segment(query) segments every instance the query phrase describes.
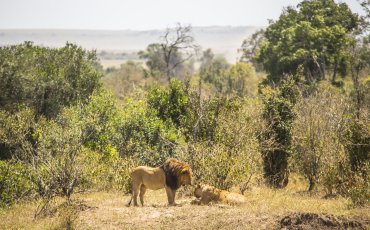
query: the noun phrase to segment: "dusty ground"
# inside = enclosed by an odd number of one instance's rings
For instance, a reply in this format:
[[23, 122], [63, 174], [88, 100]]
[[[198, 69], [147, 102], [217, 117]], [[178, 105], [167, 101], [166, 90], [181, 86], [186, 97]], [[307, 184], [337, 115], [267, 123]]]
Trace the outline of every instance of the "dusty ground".
[[321, 196], [284, 190], [275, 191], [267, 188], [256, 188], [245, 193], [248, 201], [246, 205], [234, 207], [223, 205], [204, 206], [190, 205], [191, 198], [182, 196], [177, 199], [178, 206], [168, 208], [164, 190], [148, 191], [145, 197], [146, 203], [144, 207], [126, 207], [125, 204], [129, 201], [129, 196], [114, 192], [95, 192], [75, 195], [75, 200], [79, 208], [78, 213], [68, 214], [58, 212], [50, 216], [33, 220], [33, 214], [35, 203], [17, 205], [7, 210], [0, 210], [0, 229], [65, 229], [67, 220], [71, 221], [71, 226], [76, 229], [212, 229], [349, 229], [370, 229], [370, 208], [351, 208], [348, 200], [341, 198], [325, 199]]
[[268, 228], [272, 227], [276, 224], [269, 215], [257, 215], [248, 211], [248, 207], [234, 207], [222, 205], [204, 206], [190, 205], [191, 198], [182, 198], [177, 200], [178, 206], [170, 207], [166, 206], [166, 197], [155, 191], [152, 195], [148, 194], [148, 204], [144, 207], [132, 207], [128, 208], [124, 206], [130, 197], [113, 197], [96, 202], [96, 200], [86, 200], [91, 206], [90, 210], [85, 212], [81, 212], [78, 222], [77, 227], [93, 229], [164, 229], [171, 229], [175, 227], [178, 229], [245, 229]]

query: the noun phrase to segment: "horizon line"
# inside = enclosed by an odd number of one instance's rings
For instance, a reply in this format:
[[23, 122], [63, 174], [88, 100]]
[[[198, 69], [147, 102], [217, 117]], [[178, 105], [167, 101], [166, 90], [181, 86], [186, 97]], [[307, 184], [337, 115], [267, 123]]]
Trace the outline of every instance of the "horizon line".
[[[88, 28], [0, 28], [0, 30], [45, 30], [43, 31], [52, 30], [56, 30], [83, 31], [131, 31], [153, 31], [164, 30], [168, 28], [174, 28], [175, 26], [171, 27], [162, 28], [142, 29], [104, 29], [98, 28], [94, 29]], [[241, 27], [250, 27], [259, 28], [257, 27], [263, 28], [268, 26], [256, 25], [195, 25], [197, 26], [189, 25], [193, 28], [212, 27], [230, 27], [234, 28]]]

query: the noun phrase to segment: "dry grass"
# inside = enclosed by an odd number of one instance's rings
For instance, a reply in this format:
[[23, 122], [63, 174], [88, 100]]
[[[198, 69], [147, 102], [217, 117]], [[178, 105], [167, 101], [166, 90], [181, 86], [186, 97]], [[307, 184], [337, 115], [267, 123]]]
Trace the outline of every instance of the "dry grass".
[[[164, 190], [148, 191], [145, 198], [146, 203], [145, 207], [124, 207], [130, 197], [116, 192], [97, 192], [75, 195], [76, 199], [83, 203], [84, 208], [79, 212], [73, 226], [78, 229], [173, 229], [176, 225], [176, 229], [274, 229], [278, 227], [278, 221], [286, 214], [300, 212], [322, 213], [370, 221], [370, 208], [350, 208], [350, 201], [343, 198], [324, 199], [321, 194], [310, 194], [302, 192], [304, 188], [293, 184], [284, 190], [273, 190], [263, 187], [256, 187], [246, 192], [248, 203], [243, 206], [232, 207], [223, 205], [203, 206], [190, 205], [191, 197], [182, 197], [177, 199], [178, 206], [168, 208]], [[1, 228], [6, 229], [57, 229], [64, 228], [65, 215], [58, 213], [50, 217], [33, 220], [34, 203], [17, 205], [9, 209], [0, 211]]]

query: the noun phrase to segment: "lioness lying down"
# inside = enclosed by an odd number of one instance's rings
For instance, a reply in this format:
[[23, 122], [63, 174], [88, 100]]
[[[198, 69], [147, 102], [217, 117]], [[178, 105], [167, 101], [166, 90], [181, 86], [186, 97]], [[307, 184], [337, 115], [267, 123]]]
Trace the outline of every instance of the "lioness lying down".
[[229, 192], [228, 191], [219, 189], [209, 185], [197, 185], [195, 189], [194, 194], [196, 198], [201, 198], [198, 200], [193, 200], [191, 204], [206, 205], [210, 203], [222, 203], [232, 205], [238, 205], [242, 204], [246, 202], [246, 198], [242, 195], [237, 193]]

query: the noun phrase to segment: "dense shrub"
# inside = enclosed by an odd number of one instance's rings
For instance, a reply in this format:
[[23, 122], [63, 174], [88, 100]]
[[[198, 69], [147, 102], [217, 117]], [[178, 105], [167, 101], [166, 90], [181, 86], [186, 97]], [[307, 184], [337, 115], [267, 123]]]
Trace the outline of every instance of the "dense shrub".
[[18, 109], [20, 105], [25, 105], [34, 109], [36, 116], [43, 115], [47, 117], [55, 117], [63, 107], [86, 101], [94, 90], [100, 86], [100, 80], [101, 74], [95, 69], [96, 57], [95, 52], [89, 52], [76, 45], [68, 43], [63, 48], [47, 48], [33, 45], [31, 42], [27, 42], [19, 45], [0, 47], [0, 91], [2, 92], [0, 96], [0, 108], [9, 111], [14, 111]]
[[331, 187], [331, 182], [336, 175], [332, 175], [333, 169], [337, 167], [339, 163], [345, 159], [344, 146], [342, 142], [342, 138], [346, 125], [345, 114], [349, 112], [348, 101], [348, 97], [344, 96], [341, 92], [328, 84], [321, 84], [316, 92], [307, 97], [303, 98], [297, 105], [297, 115], [292, 132], [293, 136], [293, 161], [295, 166], [306, 178], [309, 182], [309, 191], [313, 190], [320, 180], [325, 180], [324, 185]]
[[359, 120], [361, 119], [353, 119], [348, 123], [348, 128], [346, 134], [346, 138], [347, 142], [345, 143], [347, 152], [348, 152], [349, 159], [351, 166], [352, 171], [359, 171], [364, 168], [365, 165], [370, 165], [370, 124], [369, 119]]
[[29, 198], [35, 192], [30, 179], [29, 170], [25, 166], [20, 163], [16, 163], [11, 161], [0, 161], [0, 207], [8, 206], [21, 199], [25, 198]]
[[[27, 107], [33, 111], [35, 120], [45, 116], [48, 119], [55, 119], [65, 106], [66, 107], [86, 103], [94, 90], [100, 87], [100, 79], [101, 75], [96, 69], [96, 57], [95, 52], [89, 52], [76, 45], [68, 43], [63, 48], [48, 48], [34, 45], [30, 42], [25, 42], [24, 44], [0, 47], [0, 110], [14, 113]], [[12, 152], [17, 151], [17, 146], [9, 142], [6, 143], [0, 138], [0, 148], [1, 158], [10, 158]], [[31, 134], [32, 130], [28, 131], [28, 141], [36, 143]]]
[[181, 156], [193, 166], [195, 176], [197, 180], [225, 189], [229, 189], [234, 186], [239, 187], [243, 193], [252, 177], [258, 177], [261, 172], [261, 158], [259, 152], [259, 146], [255, 133], [263, 128], [260, 121], [261, 105], [255, 100], [240, 101], [238, 100], [227, 103], [229, 104], [219, 111], [219, 115], [214, 132], [214, 138], [213, 142], [206, 140], [198, 140], [198, 142], [190, 142], [188, 145], [188, 151]]
[[138, 165], [133, 157], [129, 157], [121, 158], [115, 148], [108, 146], [108, 149], [106, 151], [108, 154], [103, 155], [85, 148], [83, 150], [79, 160], [79, 164], [81, 165], [82, 175], [80, 183], [77, 189], [84, 190], [94, 189], [103, 190], [119, 190], [128, 193], [131, 188], [131, 183], [130, 172], [133, 167]]
[[150, 89], [147, 96], [147, 101], [150, 108], [156, 112], [158, 117], [165, 121], [170, 121], [177, 127], [179, 127], [181, 122], [182, 118], [186, 116], [187, 110], [187, 100], [188, 102], [187, 96], [184, 90], [184, 87], [181, 81], [177, 80], [171, 80], [170, 85], [169, 83], [168, 90], [160, 86], [155, 86]]
[[[264, 163], [264, 174], [267, 184], [275, 188], [281, 188], [286, 186], [288, 182], [288, 159], [291, 153], [292, 129], [294, 120], [296, 116], [294, 107], [298, 99], [298, 93], [297, 88], [295, 85], [295, 80], [291, 76], [282, 82], [280, 86], [274, 90], [269, 87], [262, 88], [262, 98], [264, 106], [262, 117], [267, 124], [268, 129], [262, 132], [260, 138], [262, 156]], [[266, 143], [273, 143], [273, 145], [266, 145]]]
[[86, 136], [84, 141], [84, 145], [94, 150], [98, 151], [102, 154], [105, 154], [108, 146], [110, 145], [114, 146], [118, 146], [121, 136], [118, 131], [120, 126], [122, 122], [122, 110], [118, 107], [116, 99], [112, 94], [104, 90], [96, 90], [91, 96], [88, 104], [87, 104], [82, 108], [79, 109], [79, 115], [82, 121], [84, 135]]

